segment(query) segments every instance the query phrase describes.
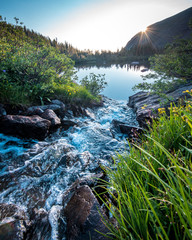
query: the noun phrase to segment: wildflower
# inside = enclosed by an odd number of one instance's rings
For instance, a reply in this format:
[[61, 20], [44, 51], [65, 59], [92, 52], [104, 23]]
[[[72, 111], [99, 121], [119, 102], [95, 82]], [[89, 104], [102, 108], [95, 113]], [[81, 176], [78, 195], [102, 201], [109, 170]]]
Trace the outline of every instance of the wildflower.
[[159, 114], [161, 114], [165, 113], [165, 108], [159, 108], [158, 110]]
[[6, 72], [6, 70], [3, 70], [3, 72]]
[[145, 109], [147, 106], [145, 103], [141, 108], [141, 109]]
[[183, 91], [183, 93], [189, 93], [189, 90], [185, 90], [187, 91]]
[[70, 91], [68, 88], [68, 93]]

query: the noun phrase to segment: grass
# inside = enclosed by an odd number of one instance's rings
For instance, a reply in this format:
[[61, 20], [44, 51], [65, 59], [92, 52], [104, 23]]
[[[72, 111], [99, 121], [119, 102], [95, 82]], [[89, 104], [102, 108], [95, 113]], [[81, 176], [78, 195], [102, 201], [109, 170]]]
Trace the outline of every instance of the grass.
[[104, 202], [117, 224], [106, 223], [110, 231], [109, 236], [113, 239], [120, 239], [118, 240], [131, 239], [153, 240], [156, 239], [192, 239], [192, 165], [191, 161], [192, 147], [192, 104], [189, 100], [185, 106], [176, 107], [170, 106], [169, 117], [164, 112], [160, 115], [158, 121], [154, 121], [150, 129], [143, 138], [141, 144], [130, 145], [130, 152], [122, 155], [118, 155], [114, 167], [105, 170], [110, 179], [104, 188], [109, 195], [109, 202]]

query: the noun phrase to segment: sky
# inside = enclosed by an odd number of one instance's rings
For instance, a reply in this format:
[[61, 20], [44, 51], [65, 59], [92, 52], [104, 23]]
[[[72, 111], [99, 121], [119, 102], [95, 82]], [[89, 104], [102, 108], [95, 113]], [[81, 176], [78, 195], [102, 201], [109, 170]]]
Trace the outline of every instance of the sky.
[[192, 6], [192, 0], [0, 0], [0, 15], [6, 18], [9, 23], [14, 23], [14, 17], [19, 18], [21, 22], [23, 22], [26, 27], [51, 38], [52, 39], [56, 38], [60, 42], [64, 42], [66, 41], [75, 47], [81, 50], [88, 49], [95, 51], [96, 50], [108, 50], [115, 51], [124, 47], [129, 40], [137, 33], [143, 30], [148, 26], [180, 12]]

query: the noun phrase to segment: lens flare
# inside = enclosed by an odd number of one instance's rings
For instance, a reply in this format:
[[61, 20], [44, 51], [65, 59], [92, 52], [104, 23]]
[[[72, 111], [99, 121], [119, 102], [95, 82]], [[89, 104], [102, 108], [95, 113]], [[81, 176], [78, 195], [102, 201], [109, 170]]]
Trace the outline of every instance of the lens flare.
[[141, 31], [143, 32], [143, 33], [147, 31], [147, 27], [143, 27]]

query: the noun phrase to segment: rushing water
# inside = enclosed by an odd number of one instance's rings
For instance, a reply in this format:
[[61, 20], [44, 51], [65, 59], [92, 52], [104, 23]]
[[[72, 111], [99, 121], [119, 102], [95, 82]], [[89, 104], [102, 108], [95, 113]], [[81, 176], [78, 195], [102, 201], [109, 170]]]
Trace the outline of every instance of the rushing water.
[[[0, 134], [0, 180], [1, 184], [0, 191], [0, 202], [16, 204], [28, 211], [33, 208], [43, 208], [49, 212], [49, 220], [52, 227], [52, 235], [50, 239], [58, 240], [57, 217], [58, 213], [62, 208], [63, 195], [73, 182], [80, 177], [87, 177], [96, 172], [100, 172], [100, 165], [109, 165], [113, 162], [112, 157], [118, 152], [122, 152], [128, 147], [126, 144], [126, 136], [117, 132], [112, 132], [112, 120], [115, 119], [125, 122], [130, 125], [137, 125], [133, 111], [127, 105], [127, 100], [132, 91], [129, 83], [135, 82], [138, 77], [138, 73], [134, 73], [131, 69], [131, 76], [136, 76], [130, 80], [127, 76], [127, 71], [125, 68], [121, 69], [124, 80], [121, 79], [121, 74], [117, 75], [119, 70], [112, 67], [111, 69], [113, 77], [118, 83], [114, 90], [110, 90], [112, 85], [117, 83], [107, 75], [110, 69], [105, 70], [109, 88], [104, 91], [108, 97], [112, 96], [115, 100], [104, 98], [104, 106], [94, 109], [87, 109], [87, 116], [72, 119], [78, 124], [65, 131], [61, 128], [43, 141], [28, 140], [7, 136]], [[102, 73], [103, 69], [90, 69], [86, 71], [98, 73]], [[78, 74], [82, 76], [86, 69], [81, 69]]]

